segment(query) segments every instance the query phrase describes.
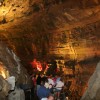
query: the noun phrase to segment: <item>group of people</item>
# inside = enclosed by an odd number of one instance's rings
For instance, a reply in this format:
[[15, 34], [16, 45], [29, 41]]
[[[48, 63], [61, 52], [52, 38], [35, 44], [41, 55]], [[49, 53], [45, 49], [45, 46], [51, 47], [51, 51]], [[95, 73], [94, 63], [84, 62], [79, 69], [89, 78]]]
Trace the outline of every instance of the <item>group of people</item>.
[[40, 75], [40, 73], [37, 77], [35, 74], [32, 78], [33, 85], [34, 87], [34, 91], [36, 92], [36, 96], [37, 95], [39, 100], [54, 100], [55, 96], [59, 99], [60, 93], [62, 89], [64, 86], [64, 82], [61, 77], [57, 75], [54, 77], [51, 75], [48, 76], [44, 75]]

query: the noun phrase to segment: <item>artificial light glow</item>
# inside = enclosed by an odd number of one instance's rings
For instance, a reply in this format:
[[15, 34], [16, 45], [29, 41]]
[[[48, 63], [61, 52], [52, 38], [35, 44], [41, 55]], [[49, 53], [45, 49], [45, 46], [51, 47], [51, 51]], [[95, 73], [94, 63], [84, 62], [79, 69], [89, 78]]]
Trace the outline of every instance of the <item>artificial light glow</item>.
[[5, 0], [0, 0], [0, 6], [4, 5], [3, 4], [3, 1]]
[[35, 59], [34, 58], [33, 62], [31, 62], [32, 67], [37, 69], [38, 71], [42, 71], [42, 66], [40, 62]]
[[5, 66], [0, 62], [0, 74], [5, 80], [8, 76], [9, 78], [9, 73]]
[[4, 71], [2, 69], [1, 74], [3, 77], [4, 78], [6, 78], [6, 75]]
[[2, 5], [1, 1], [0, 3], [0, 7]]
[[68, 44], [69, 46], [68, 45], [69, 49], [69, 52], [71, 60], [72, 59], [77, 59], [77, 54], [73, 46], [71, 45], [73, 44]]
[[8, 12], [8, 8], [6, 7], [1, 7], [0, 10], [0, 15], [6, 15]]
[[6, 72], [4, 68], [2, 67], [4, 66], [0, 66], [0, 75], [4, 78], [6, 78]]
[[38, 71], [42, 71], [42, 67], [40, 62], [37, 62], [37, 69]]

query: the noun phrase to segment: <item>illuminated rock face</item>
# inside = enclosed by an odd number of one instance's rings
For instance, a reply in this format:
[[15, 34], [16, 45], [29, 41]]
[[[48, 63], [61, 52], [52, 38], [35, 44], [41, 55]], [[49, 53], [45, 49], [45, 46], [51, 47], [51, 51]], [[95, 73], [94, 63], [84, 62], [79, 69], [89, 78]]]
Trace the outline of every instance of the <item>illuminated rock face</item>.
[[[10, 0], [5, 0], [5, 5], [0, 6], [0, 37], [1, 41], [5, 41], [8, 46], [13, 49], [13, 50], [21, 59], [21, 60], [29, 65], [29, 61], [33, 59], [34, 58], [46, 58], [55, 57], [67, 59], [76, 59], [81, 60], [93, 57], [96, 55], [99, 56], [100, 54], [99, 49], [100, 39], [99, 41], [100, 23], [100, 4], [99, 6], [100, 1], [98, 0], [76, 0], [76, 2], [73, 0], [51, 0], [51, 2], [44, 0], [14, 0], [8, 1]], [[25, 63], [26, 67], [28, 66]]]
[[0, 43], [0, 100], [5, 100], [5, 98], [8, 94], [8, 90], [9, 91], [11, 90], [11, 86], [8, 82], [7, 79], [12, 76], [16, 77], [15, 78], [15, 81], [18, 83], [15, 85], [26, 84], [30, 84], [30, 82], [29, 77], [25, 68], [23, 68], [18, 57], [16, 56], [14, 52], [9, 49], [6, 45], [3, 44], [5, 43]]
[[[18, 55], [25, 66], [26, 68], [30, 70], [30, 63], [33, 59], [34, 58], [38, 58], [43, 60], [47, 60], [53, 58], [58, 58], [62, 59], [67, 60], [73, 59], [82, 60], [97, 56], [100, 56], [100, 38], [99, 40], [100, 34], [100, 0], [2, 0], [4, 1], [0, 7], [0, 41], [6, 43], [8, 47], [12, 49], [15, 53], [15, 55], [13, 52], [8, 50], [2, 43], [0, 46], [0, 56], [1, 64], [5, 69], [2, 71], [7, 73], [6, 74], [9, 75], [8, 73], [9, 71], [10, 74], [15, 76], [19, 84], [20, 83], [26, 83], [24, 73], [26, 74], [26, 70], [21, 67], [20, 62], [16, 55]], [[5, 77], [4, 73], [0, 72], [4, 78]], [[5, 71], [6, 68], [8, 72]], [[5, 58], [4, 60], [4, 56], [5, 54]]]
[[[100, 52], [97, 50], [100, 49], [99, 46], [100, 41], [99, 40], [97, 33], [96, 28], [95, 30], [94, 26], [86, 26], [88, 27], [86, 31], [86, 28], [78, 28], [67, 31], [66, 31], [59, 33], [55, 33], [52, 38], [51, 40], [51, 44], [50, 47], [51, 47], [49, 52], [52, 56], [52, 54], [59, 57], [63, 57], [65, 59], [75, 59], [82, 60], [94, 57], [97, 55], [100, 55]], [[91, 28], [91, 33], [90, 31]]]
[[[86, 0], [76, 0], [76, 2], [73, 1], [75, 0], [59, 0], [57, 1], [51, 0], [51, 2], [49, 1], [43, 0], [45, 1], [41, 0], [33, 0], [35, 1], [31, 0], [9, 0], [11, 1], [7, 0], [1, 0], [0, 2], [3, 2], [0, 7], [1, 11], [0, 9], [0, 23], [3, 24], [7, 22], [12, 22], [16, 19], [19, 19], [23, 17], [31, 15], [32, 13], [42, 11], [49, 8], [50, 10], [52, 7], [53, 6], [58, 6], [62, 4], [64, 7], [65, 10], [67, 6], [68, 9], [81, 8], [86, 8], [93, 7], [100, 4], [100, 1], [98, 0], [90, 0], [92, 1]], [[76, 20], [75, 18], [66, 12], [65, 15], [66, 17], [67, 15], [69, 19], [72, 20]]]
[[97, 66], [94, 73], [93, 74], [89, 80], [88, 85], [88, 87], [86, 91], [81, 100], [99, 100], [100, 98], [100, 61], [97, 65]]

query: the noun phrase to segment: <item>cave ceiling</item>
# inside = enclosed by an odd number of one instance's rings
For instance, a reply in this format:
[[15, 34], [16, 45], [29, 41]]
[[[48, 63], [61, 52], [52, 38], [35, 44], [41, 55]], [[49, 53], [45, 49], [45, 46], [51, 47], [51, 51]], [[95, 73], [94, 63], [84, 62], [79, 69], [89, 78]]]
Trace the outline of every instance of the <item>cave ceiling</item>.
[[100, 41], [99, 36], [100, 38], [100, 0], [49, 0], [0, 0], [0, 40], [1, 42], [5, 42], [8, 46], [10, 48], [20, 57], [23, 62], [28, 62], [32, 60], [33, 58], [46, 59], [52, 57], [67, 59], [75, 59], [82, 60], [90, 57], [94, 57], [96, 55], [100, 56], [100, 46], [99, 48]]

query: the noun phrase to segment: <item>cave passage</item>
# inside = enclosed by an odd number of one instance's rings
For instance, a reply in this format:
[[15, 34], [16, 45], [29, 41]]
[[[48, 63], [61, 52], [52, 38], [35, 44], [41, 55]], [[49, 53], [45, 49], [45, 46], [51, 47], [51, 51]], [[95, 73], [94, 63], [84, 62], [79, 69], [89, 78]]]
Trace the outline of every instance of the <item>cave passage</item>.
[[100, 100], [99, 92], [100, 87], [99, 83], [100, 79], [100, 74], [99, 76], [100, 70], [100, 38], [100, 0], [0, 0], [0, 100]]

